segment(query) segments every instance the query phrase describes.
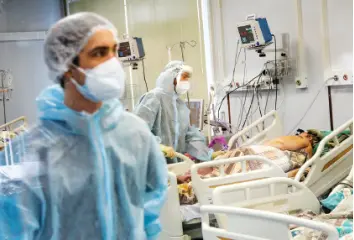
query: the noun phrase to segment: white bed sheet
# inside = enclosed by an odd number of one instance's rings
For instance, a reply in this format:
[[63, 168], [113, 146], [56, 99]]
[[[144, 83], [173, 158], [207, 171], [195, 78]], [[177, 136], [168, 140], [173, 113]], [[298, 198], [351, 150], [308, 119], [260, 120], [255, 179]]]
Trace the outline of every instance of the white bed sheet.
[[180, 207], [180, 211], [182, 219], [182, 221], [187, 223], [191, 221], [196, 219], [200, 219], [201, 217], [200, 208], [200, 204], [198, 203], [191, 205], [181, 205]]

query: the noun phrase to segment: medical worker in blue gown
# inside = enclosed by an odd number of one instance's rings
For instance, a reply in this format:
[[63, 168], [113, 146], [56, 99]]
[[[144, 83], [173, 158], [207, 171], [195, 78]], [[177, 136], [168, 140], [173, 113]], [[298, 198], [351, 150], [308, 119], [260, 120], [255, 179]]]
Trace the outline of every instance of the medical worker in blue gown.
[[97, 240], [101, 239], [108, 240], [133, 240], [156, 239], [160, 231], [159, 214], [164, 202], [168, 183], [166, 163], [155, 137], [141, 119], [125, 111], [118, 98], [123, 92], [125, 75], [117, 56], [117, 32], [114, 26], [104, 18], [92, 13], [78, 13], [62, 19], [52, 27], [48, 33], [44, 48], [45, 61], [53, 77], [58, 84], [47, 88], [38, 96], [39, 124], [10, 145], [13, 155], [3, 153], [1, 163], [10, 158], [24, 171], [16, 179], [13, 174], [0, 171], [0, 239], [19, 240]]
[[209, 161], [223, 152], [214, 152], [206, 146], [205, 136], [196, 128], [190, 125], [190, 111], [181, 96], [187, 93], [190, 88], [190, 80], [192, 73], [192, 68], [181, 61], [170, 61], [165, 67], [163, 71], [159, 76], [156, 82], [156, 88], [142, 96], [134, 111], [137, 115], [146, 121], [152, 132], [159, 139], [161, 148], [167, 158], [167, 163], [173, 163], [177, 161], [175, 158], [175, 151], [181, 153], [187, 153], [196, 159], [202, 161]]

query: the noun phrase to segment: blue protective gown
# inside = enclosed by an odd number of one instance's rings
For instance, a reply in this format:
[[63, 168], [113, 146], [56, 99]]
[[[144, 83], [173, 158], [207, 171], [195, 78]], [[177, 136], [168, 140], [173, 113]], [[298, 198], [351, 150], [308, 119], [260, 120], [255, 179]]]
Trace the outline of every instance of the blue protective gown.
[[[92, 115], [80, 114], [69, 109], [63, 103], [63, 90], [57, 85], [45, 90], [37, 99], [41, 122], [21, 137], [17, 138], [11, 146], [14, 162], [19, 163], [17, 171], [23, 171], [20, 177], [14, 178], [4, 170], [0, 172], [0, 239], [53, 240], [144, 239], [155, 239], [160, 231], [159, 214], [164, 202], [167, 189], [167, 166], [155, 138], [142, 120], [125, 111], [117, 99], [103, 104], [99, 111]], [[4, 163], [9, 154], [2, 153], [0, 162]]]
[[211, 159], [212, 150], [207, 148], [204, 135], [196, 128], [190, 125], [190, 111], [183, 100], [175, 93], [173, 82], [176, 77], [181, 70], [184, 62], [178, 61], [173, 61], [166, 65], [164, 70], [157, 79], [156, 88], [143, 95], [134, 110], [134, 113], [147, 122], [148, 125], [154, 135], [161, 139], [161, 144], [173, 147], [178, 152], [183, 153], [187, 153], [199, 160], [204, 161], [212, 160]]

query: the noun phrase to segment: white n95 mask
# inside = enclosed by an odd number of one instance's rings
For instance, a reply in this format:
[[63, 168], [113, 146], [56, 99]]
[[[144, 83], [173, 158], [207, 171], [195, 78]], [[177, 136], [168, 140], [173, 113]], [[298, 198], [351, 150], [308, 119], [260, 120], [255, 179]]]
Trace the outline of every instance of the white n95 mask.
[[180, 81], [182, 82], [178, 82], [176, 86], [176, 92], [178, 95], [182, 95], [186, 93], [187, 93], [187, 92], [190, 88], [190, 82], [188, 81]]
[[85, 84], [83, 85], [78, 84], [75, 79], [71, 79], [73, 83], [77, 89], [85, 98], [94, 102], [99, 102], [121, 97], [125, 87], [125, 73], [123, 68], [121, 64], [117, 58], [114, 57], [99, 65], [92, 69], [83, 69], [78, 67], [78, 70], [85, 74]]
[[182, 80], [182, 74], [184, 73], [188, 73], [190, 78], [192, 73], [192, 68], [188, 66], [184, 65], [182, 68], [182, 69], [178, 75], [176, 81], [177, 79], [177, 82], [175, 90], [178, 95], [182, 95], [186, 93], [190, 88], [190, 85], [189, 78], [187, 79]]

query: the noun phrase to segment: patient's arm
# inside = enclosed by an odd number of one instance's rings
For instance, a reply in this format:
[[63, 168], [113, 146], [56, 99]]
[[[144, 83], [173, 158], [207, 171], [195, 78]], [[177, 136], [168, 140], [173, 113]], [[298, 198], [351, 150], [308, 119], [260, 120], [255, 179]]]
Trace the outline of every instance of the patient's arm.
[[[313, 157], [312, 156], [312, 145], [309, 139], [305, 137], [301, 136], [283, 136], [267, 141], [261, 145], [274, 147], [276, 148], [283, 151], [300, 151], [306, 153], [309, 158]], [[237, 157], [241, 154], [239, 149], [235, 149], [233, 150], [227, 151], [221, 158], [223, 159], [228, 158]]]
[[306, 148], [309, 146], [311, 146], [311, 142], [308, 139], [297, 136], [284, 136], [274, 139], [270, 140], [264, 143], [263, 145], [276, 147], [277, 148], [281, 150], [296, 151]]

